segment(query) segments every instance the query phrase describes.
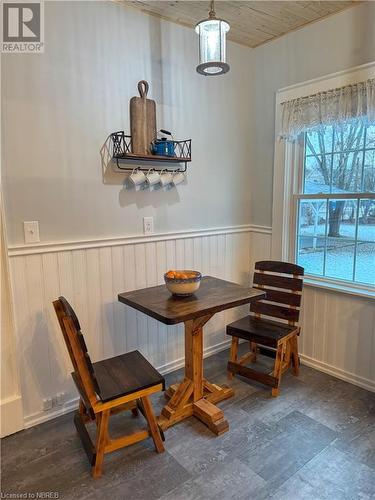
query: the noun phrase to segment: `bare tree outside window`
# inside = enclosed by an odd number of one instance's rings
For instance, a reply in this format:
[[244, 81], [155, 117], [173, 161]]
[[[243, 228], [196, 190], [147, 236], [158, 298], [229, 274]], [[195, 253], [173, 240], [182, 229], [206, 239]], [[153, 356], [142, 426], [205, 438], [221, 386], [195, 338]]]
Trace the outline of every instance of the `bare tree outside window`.
[[299, 217], [297, 235], [297, 261], [306, 267], [308, 272], [333, 278], [368, 283], [375, 286], [375, 201], [373, 193], [375, 192], [375, 125], [366, 125], [361, 121], [352, 121], [314, 129], [304, 134], [304, 171], [302, 191], [299, 197]]

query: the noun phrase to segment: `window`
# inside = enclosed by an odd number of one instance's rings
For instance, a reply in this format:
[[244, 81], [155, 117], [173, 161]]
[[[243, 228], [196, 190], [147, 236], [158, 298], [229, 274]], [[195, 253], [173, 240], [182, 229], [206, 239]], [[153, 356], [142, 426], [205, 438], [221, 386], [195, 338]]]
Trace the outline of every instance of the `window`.
[[301, 165], [297, 165], [296, 171], [301, 172], [296, 200], [296, 262], [304, 267], [306, 274], [371, 286], [375, 286], [375, 125], [367, 125], [357, 120], [353, 120], [330, 126], [323, 126], [306, 131], [300, 137], [303, 143], [302, 153], [299, 157]]
[[375, 66], [374, 62], [281, 89], [276, 93], [275, 139], [271, 255], [273, 259], [295, 262], [305, 267], [306, 285], [326, 288], [375, 299]]

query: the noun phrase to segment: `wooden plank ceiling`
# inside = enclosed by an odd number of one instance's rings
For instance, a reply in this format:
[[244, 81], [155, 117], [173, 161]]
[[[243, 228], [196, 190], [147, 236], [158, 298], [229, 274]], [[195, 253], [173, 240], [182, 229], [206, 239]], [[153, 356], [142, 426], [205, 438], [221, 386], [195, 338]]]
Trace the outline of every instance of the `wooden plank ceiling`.
[[[228, 39], [246, 46], [255, 47], [296, 29], [354, 5], [357, 1], [276, 1], [267, 0], [259, 1], [230, 1], [220, 0], [215, 2], [215, 9], [217, 17], [223, 18], [229, 22], [231, 28], [228, 35]], [[188, 27], [194, 27], [198, 21], [208, 17], [210, 1], [168, 1], [156, 1], [134, 0], [125, 2], [145, 12]]]

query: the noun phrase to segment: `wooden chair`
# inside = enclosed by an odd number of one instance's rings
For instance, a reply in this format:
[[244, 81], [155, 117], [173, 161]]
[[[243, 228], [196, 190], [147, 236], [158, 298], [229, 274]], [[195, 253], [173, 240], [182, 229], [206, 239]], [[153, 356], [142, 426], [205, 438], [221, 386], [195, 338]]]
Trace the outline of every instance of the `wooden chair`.
[[[165, 450], [149, 397], [151, 394], [165, 389], [165, 380], [137, 350], [132, 352], [94, 363], [90, 359], [78, 319], [68, 301], [63, 296], [53, 302], [74, 369], [72, 376], [80, 395], [79, 409], [74, 416], [74, 423], [92, 467], [92, 473], [95, 478], [101, 476], [103, 459], [105, 454], [145, 439], [152, 436], [156, 450], [159, 454]], [[138, 415], [138, 408], [144, 416], [148, 424], [147, 428], [112, 440], [108, 431], [109, 416], [124, 410], [130, 410], [134, 416]], [[96, 441], [94, 446], [85, 425], [91, 421], [96, 422]]]
[[[228, 377], [232, 378], [235, 373], [265, 384], [272, 387], [272, 396], [278, 396], [282, 374], [292, 366], [294, 375], [298, 376], [299, 368], [298, 343], [297, 338], [301, 330], [297, 325], [299, 318], [303, 281], [304, 269], [294, 264], [275, 261], [260, 261], [255, 264], [254, 287], [266, 291], [266, 297], [250, 305], [251, 315], [245, 317], [228, 325], [226, 331], [232, 338], [230, 357], [227, 367]], [[275, 357], [274, 369], [269, 375], [245, 366], [248, 361], [255, 363], [258, 350], [263, 354]], [[238, 349], [239, 339], [244, 339], [250, 342], [250, 351], [238, 359]]]

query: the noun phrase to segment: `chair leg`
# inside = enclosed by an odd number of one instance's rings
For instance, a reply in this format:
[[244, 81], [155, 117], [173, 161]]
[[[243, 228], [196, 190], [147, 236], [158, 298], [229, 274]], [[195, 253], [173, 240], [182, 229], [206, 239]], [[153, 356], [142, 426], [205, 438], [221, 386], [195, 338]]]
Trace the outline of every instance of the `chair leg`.
[[158, 453], [161, 453], [165, 451], [164, 447], [158, 426], [153, 411], [149, 396], [145, 396], [141, 398], [141, 399], [146, 419], [148, 423], [151, 436], [154, 442], [155, 448]]
[[108, 410], [98, 414], [97, 436], [96, 441], [96, 458], [94, 466], [92, 472], [93, 477], [96, 478], [100, 477], [102, 472], [102, 465], [103, 463], [105, 446], [108, 438], [108, 426], [110, 411]]
[[139, 411], [137, 407], [133, 408], [132, 407], [131, 412], [134, 417], [137, 417], [139, 415]]
[[[237, 361], [238, 350], [239, 338], [233, 336], [232, 338], [230, 354], [229, 360], [232, 362], [236, 363]], [[231, 371], [229, 371], [228, 369], [227, 374], [228, 379], [233, 379], [234, 375]]]
[[290, 339], [291, 352], [292, 362], [292, 371], [295, 376], [299, 376], [299, 364], [298, 345], [298, 341], [297, 334]]
[[282, 373], [282, 374], [288, 370], [290, 368], [291, 364], [291, 345], [290, 340], [292, 339], [288, 339], [285, 344], [285, 348], [283, 354]]
[[283, 356], [285, 348], [285, 344], [284, 343], [280, 343], [277, 348], [276, 353], [275, 363], [273, 372], [273, 376], [277, 379], [277, 387], [273, 388], [272, 389], [272, 396], [276, 398], [279, 394], [279, 389], [281, 381], [282, 372], [283, 360]]
[[79, 404], [79, 410], [78, 410], [81, 417], [86, 416], [86, 409], [83, 402], [81, 398], [80, 397]]
[[254, 342], [250, 342], [250, 351], [251, 351], [253, 356], [252, 357], [251, 361], [252, 363], [256, 363], [257, 359], [257, 344]]

